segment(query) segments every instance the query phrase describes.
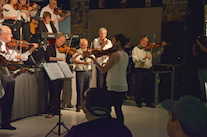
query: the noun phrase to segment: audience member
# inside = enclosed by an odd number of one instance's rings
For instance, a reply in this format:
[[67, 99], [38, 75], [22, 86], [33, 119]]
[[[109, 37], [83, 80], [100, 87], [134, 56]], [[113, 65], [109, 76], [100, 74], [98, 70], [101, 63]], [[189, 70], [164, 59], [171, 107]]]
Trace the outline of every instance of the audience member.
[[167, 132], [170, 137], [207, 137], [207, 108], [205, 104], [203, 102], [193, 96], [187, 95], [182, 97], [177, 101], [165, 100], [162, 103], [163, 108], [164, 108], [169, 111], [169, 117], [167, 125]]
[[111, 101], [109, 93], [104, 89], [102, 88], [93, 88], [88, 91], [84, 101], [83, 108], [83, 110], [85, 114], [88, 121], [88, 122], [77, 125], [72, 127], [65, 137], [132, 137], [132, 135], [130, 131], [126, 126], [115, 120], [110, 117], [109, 117], [111, 110]]

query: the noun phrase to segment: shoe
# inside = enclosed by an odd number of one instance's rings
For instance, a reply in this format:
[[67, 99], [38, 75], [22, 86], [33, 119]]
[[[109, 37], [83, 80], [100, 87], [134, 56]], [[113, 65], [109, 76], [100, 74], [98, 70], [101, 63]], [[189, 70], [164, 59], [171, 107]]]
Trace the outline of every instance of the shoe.
[[142, 105], [137, 105], [137, 107], [142, 108]]
[[54, 116], [51, 114], [49, 114], [45, 117], [48, 118], [52, 118]]
[[80, 112], [80, 108], [78, 108], [77, 107], [76, 112]]
[[157, 107], [152, 104], [148, 104], [150, 105], [145, 105], [148, 107], [155, 108]]
[[[64, 114], [60, 113], [60, 117], [61, 116]], [[54, 114], [57, 115], [59, 115], [59, 113]]]
[[68, 108], [73, 108], [74, 106], [73, 105], [69, 105], [69, 106], [66, 107]]
[[10, 125], [1, 125], [1, 129], [14, 130], [16, 130], [16, 127], [14, 127], [9, 124]]

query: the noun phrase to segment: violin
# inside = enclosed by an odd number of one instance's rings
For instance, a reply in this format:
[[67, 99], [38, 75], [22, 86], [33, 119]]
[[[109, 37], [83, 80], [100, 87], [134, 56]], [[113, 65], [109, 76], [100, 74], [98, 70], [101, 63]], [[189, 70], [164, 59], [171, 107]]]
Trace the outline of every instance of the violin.
[[149, 50], [153, 47], [154, 48], [159, 48], [161, 44], [161, 46], [169, 45], [170, 43], [171, 42], [167, 42], [163, 41], [162, 43], [158, 42], [152, 43], [148, 42], [148, 44], [145, 48], [145, 50]]
[[[63, 45], [63, 46], [58, 48], [59, 52], [61, 52], [61, 53], [66, 53], [68, 51], [68, 52], [70, 55], [74, 55], [77, 51], [76, 51], [76, 48], [72, 47], [69, 48], [69, 46], [68, 45]], [[68, 49], [69, 48], [69, 49]]]
[[12, 38], [10, 42], [7, 42], [7, 45], [10, 47], [15, 47], [18, 43], [19, 45], [22, 44], [22, 47], [27, 49], [29, 46], [30, 45], [34, 45], [30, 43], [28, 43], [28, 42], [24, 40], [20, 41]]
[[117, 51], [117, 48], [116, 50], [113, 46], [112, 48], [110, 48], [106, 50], [97, 50], [97, 49], [90, 51], [92, 52], [85, 51], [83, 54], [83, 58], [87, 57], [85, 56], [89, 56], [93, 54], [95, 54], [93, 55], [97, 58], [100, 57], [104, 55], [107, 55], [112, 54], [112, 53]]
[[[10, 72], [11, 71], [14, 71], [20, 68], [22, 68], [22, 67], [19, 63], [14, 61], [10, 61], [6, 60], [4, 56], [0, 55], [0, 65], [8, 68]], [[32, 72], [28, 70], [28, 72], [32, 73]]]
[[53, 12], [55, 15], [59, 15], [64, 16], [66, 14], [66, 10], [62, 10], [59, 8], [55, 8]]

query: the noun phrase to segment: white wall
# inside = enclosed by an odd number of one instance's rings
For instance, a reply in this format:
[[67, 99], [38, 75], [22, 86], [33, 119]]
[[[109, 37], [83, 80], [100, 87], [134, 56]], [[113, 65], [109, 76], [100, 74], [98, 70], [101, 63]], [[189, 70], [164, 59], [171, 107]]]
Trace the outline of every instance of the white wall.
[[161, 32], [162, 12], [162, 7], [151, 7], [149, 8], [142, 8], [112, 9], [102, 9], [90, 10], [89, 13], [90, 34], [90, 41], [91, 41], [96, 37], [98, 37], [98, 28], [103, 27], [107, 28], [108, 32], [108, 38], [111, 39], [114, 34], [122, 33], [127, 37], [131, 39], [131, 44], [136, 46], [139, 42], [139, 40], [142, 36], [147, 35], [150, 37], [150, 41], [152, 42], [153, 36], [155, 33], [156, 35], [155, 41], [160, 41], [161, 39]]
[[[71, 33], [71, 16], [68, 16], [64, 21], [60, 22], [59, 23], [59, 31], [63, 33]], [[69, 10], [66, 11], [67, 13], [71, 11]]]

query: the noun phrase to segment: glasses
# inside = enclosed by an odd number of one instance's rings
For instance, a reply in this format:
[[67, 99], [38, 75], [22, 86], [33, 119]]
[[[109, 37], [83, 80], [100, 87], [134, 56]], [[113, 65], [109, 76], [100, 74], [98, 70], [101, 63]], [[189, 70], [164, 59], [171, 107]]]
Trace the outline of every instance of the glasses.
[[4, 33], [9, 36], [13, 36], [13, 34], [11, 33]]

